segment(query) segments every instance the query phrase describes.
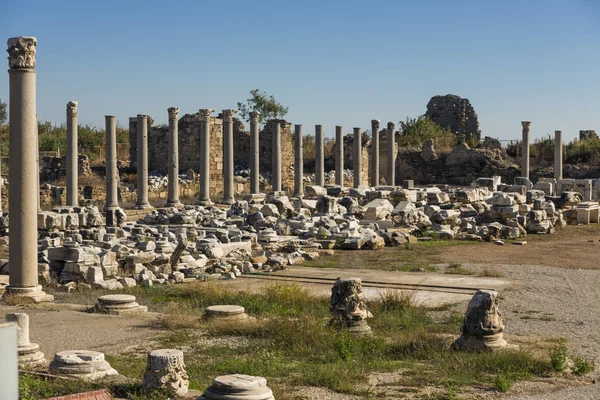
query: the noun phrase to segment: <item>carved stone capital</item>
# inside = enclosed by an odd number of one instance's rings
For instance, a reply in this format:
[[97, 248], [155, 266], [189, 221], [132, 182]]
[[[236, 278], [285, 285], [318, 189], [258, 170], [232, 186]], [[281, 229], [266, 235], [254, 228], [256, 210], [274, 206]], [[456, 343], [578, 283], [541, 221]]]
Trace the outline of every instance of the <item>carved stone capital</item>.
[[374, 119], [372, 120], [371, 121], [372, 130], [374, 131], [377, 130], [378, 132], [380, 125], [380, 120], [377, 120]]
[[258, 123], [258, 121], [260, 117], [260, 112], [254, 111], [252, 112], [249, 113], [249, 114], [251, 122]]
[[169, 107], [168, 110], [169, 120], [177, 120], [178, 118], [179, 108], [177, 107]]
[[530, 128], [531, 122], [529, 121], [524, 121], [520, 122], [522, 123], [523, 130], [527, 130], [527, 132]]
[[199, 112], [199, 116], [201, 121], [208, 121], [211, 116], [211, 113], [215, 110], [211, 109], [200, 109]]
[[69, 101], [67, 104], [67, 115], [70, 116], [77, 116], [78, 112], [78, 102], [76, 101]]
[[395, 123], [393, 122], [388, 122], [387, 125], [387, 129], [393, 131], [394, 131], [395, 127]]
[[9, 57], [8, 57], [10, 69], [35, 69], [35, 57], [37, 41], [35, 37], [28, 37], [20, 36], [22, 37], [9, 38], [7, 42]]
[[233, 116], [236, 112], [237, 114], [237, 110], [230, 109], [226, 109], [222, 111], [223, 121], [226, 122], [232, 122], [233, 120]]

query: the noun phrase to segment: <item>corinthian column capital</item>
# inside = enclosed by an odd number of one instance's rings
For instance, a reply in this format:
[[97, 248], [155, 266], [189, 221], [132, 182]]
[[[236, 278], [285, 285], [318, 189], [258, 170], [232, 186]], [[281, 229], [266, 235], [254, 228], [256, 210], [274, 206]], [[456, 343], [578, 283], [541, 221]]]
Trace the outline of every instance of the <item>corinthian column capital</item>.
[[69, 101], [67, 104], [67, 115], [70, 116], [77, 116], [78, 112], [78, 102], [76, 101]]
[[21, 37], [9, 38], [7, 42], [9, 57], [8, 57], [10, 69], [35, 69], [35, 57], [37, 41], [35, 37], [29, 37], [19, 36]]
[[211, 109], [200, 109], [199, 112], [199, 116], [201, 121], [208, 121], [211, 113], [215, 110]]
[[177, 120], [178, 118], [179, 108], [177, 107], [169, 107], [168, 110], [169, 120]]
[[222, 111], [223, 121], [228, 122], [232, 122], [233, 120], [233, 116], [236, 112], [237, 114], [237, 110], [230, 109], [226, 109]]

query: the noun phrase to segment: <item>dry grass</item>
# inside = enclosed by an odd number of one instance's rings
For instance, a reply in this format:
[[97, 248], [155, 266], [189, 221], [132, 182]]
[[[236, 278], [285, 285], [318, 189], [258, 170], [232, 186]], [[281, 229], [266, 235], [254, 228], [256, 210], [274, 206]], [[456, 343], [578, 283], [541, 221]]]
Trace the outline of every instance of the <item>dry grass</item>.
[[480, 275], [480, 276], [485, 277], [492, 277], [497, 278], [504, 277], [504, 275], [497, 269], [493, 267], [483, 267], [482, 271]]
[[12, 306], [26, 306], [35, 304], [35, 302], [32, 298], [24, 296], [21, 296], [13, 294], [4, 294], [2, 297], [2, 302], [7, 305]]

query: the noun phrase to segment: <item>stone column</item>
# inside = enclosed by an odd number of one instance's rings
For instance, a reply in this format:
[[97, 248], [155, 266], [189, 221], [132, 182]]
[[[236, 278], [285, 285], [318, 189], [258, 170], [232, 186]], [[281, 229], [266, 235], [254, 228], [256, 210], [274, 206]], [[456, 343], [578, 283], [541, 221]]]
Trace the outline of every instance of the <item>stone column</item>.
[[554, 178], [557, 180], [562, 179], [563, 173], [563, 152], [562, 135], [562, 131], [555, 131], [555, 143], [554, 166]]
[[295, 147], [295, 159], [294, 184], [294, 196], [301, 198], [304, 196], [303, 189], [303, 146], [302, 125], [297, 124], [295, 127], [294, 141]]
[[282, 181], [281, 150], [281, 124], [275, 120], [274, 125], [275, 123], [272, 141], [272, 191], [276, 192], [282, 190]]
[[362, 137], [361, 128], [356, 128], [356, 126], [353, 130], [354, 134], [353, 149], [353, 169], [354, 183], [354, 187], [357, 188], [361, 185], [362, 181]]
[[387, 127], [387, 184], [395, 187], [395, 124], [392, 122], [388, 122]]
[[371, 171], [370, 186], [379, 186], [379, 136], [380, 120], [371, 120], [372, 141], [371, 142]]
[[199, 109], [201, 124], [200, 161], [200, 168], [199, 172], [200, 178], [200, 193], [199, 204], [206, 205], [211, 204], [210, 195], [210, 179], [209, 181], [210, 173], [210, 123], [211, 113], [215, 110], [209, 109]]
[[324, 186], [324, 134], [322, 125], [315, 125], [315, 148], [316, 152], [315, 157], [315, 184], [319, 186]]
[[260, 147], [259, 142], [259, 122], [260, 112], [250, 112], [250, 145], [251, 149], [250, 160], [250, 194], [256, 194], [260, 193], [259, 168], [259, 151]]
[[105, 139], [106, 157], [106, 204], [105, 202], [104, 210], [108, 212], [119, 208], [118, 199], [118, 190], [119, 174], [117, 165], [116, 126], [116, 120], [115, 116], [105, 116], [106, 135]]
[[66, 179], [67, 183], [66, 192], [66, 206], [78, 206], [78, 140], [77, 136], [78, 132], [78, 102], [74, 101], [70, 101], [67, 105], [67, 138], [66, 161]]
[[336, 131], [335, 164], [335, 172], [336, 170], [335, 181], [336, 185], [344, 186], [344, 143], [343, 126], [336, 126]]
[[522, 155], [521, 176], [524, 177], [529, 178], [530, 162], [530, 144], [529, 139], [530, 127], [531, 121], [522, 121]]
[[148, 116], [139, 114], [137, 118], [137, 196], [136, 209], [146, 209], [151, 208], [148, 199], [148, 120]]
[[9, 167], [9, 180], [11, 187], [9, 194], [9, 212], [11, 216], [9, 226], [9, 259], [10, 263], [9, 284], [6, 288], [6, 293], [30, 297], [37, 301], [52, 301], [53, 297], [44, 293], [38, 282], [38, 246], [37, 217], [39, 194], [37, 183], [39, 179], [39, 172], [36, 160], [39, 153], [37, 143], [36, 86], [35, 56], [37, 40], [33, 37], [17, 37], [8, 39], [9, 67], [9, 141], [10, 148]]
[[223, 154], [224, 192], [223, 203], [230, 205], [234, 203], [234, 158], [233, 135], [233, 116], [238, 110], [227, 109], [223, 111]]
[[178, 141], [178, 119], [179, 107], [170, 107], [168, 110], [169, 126], [168, 149], [168, 197], [166, 205], [168, 207], [173, 207], [182, 208], [183, 206], [179, 199], [179, 176]]

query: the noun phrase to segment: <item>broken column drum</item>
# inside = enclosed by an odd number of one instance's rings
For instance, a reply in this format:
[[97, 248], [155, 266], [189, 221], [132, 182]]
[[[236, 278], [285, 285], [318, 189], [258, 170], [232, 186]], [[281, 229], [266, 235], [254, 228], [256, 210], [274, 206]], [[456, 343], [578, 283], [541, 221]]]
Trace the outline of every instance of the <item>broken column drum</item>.
[[137, 202], [135, 208], [138, 209], [146, 209], [151, 208], [148, 199], [148, 120], [148, 116], [144, 115], [138, 115], [137, 118], [137, 193]]
[[169, 126], [168, 149], [168, 196], [166, 206], [180, 208], [184, 206], [179, 199], [179, 165], [178, 142], [178, 119], [179, 107], [170, 107], [168, 110]]
[[302, 198], [304, 194], [303, 183], [303, 144], [302, 129], [302, 125], [295, 125], [294, 142], [295, 147], [294, 170], [294, 196]]
[[379, 185], [379, 136], [380, 120], [371, 120], [371, 130], [372, 134], [371, 149], [371, 170], [370, 185], [375, 186]]
[[388, 185], [395, 186], [395, 124], [392, 122], [388, 122], [387, 127], [387, 174], [386, 179]]
[[67, 105], [66, 111], [67, 123], [67, 138], [66, 161], [66, 179], [67, 183], [66, 192], [66, 206], [78, 206], [78, 102], [74, 101], [70, 101]]
[[521, 176], [524, 177], [529, 178], [530, 162], [530, 128], [531, 122], [527, 121], [522, 121], [522, 155], [521, 172]]
[[6, 288], [6, 293], [30, 297], [36, 301], [52, 301], [54, 297], [44, 293], [38, 282], [38, 248], [37, 215], [39, 199], [39, 192], [37, 184], [39, 180], [39, 172], [36, 160], [39, 152], [37, 142], [38, 131], [36, 109], [36, 72], [35, 68], [36, 38], [31, 37], [8, 38], [9, 68], [9, 142], [11, 153], [9, 160], [9, 180], [11, 187], [9, 194], [9, 212], [11, 216], [9, 224], [9, 243], [10, 261], [9, 284]]
[[97, 309], [99, 312], [113, 315], [129, 315], [147, 312], [147, 306], [140, 306], [136, 301], [136, 297], [132, 295], [122, 294], [114, 294], [112, 295], [103, 295], [98, 298]]
[[562, 135], [562, 131], [557, 130], [555, 133], [555, 142], [554, 165], [554, 178], [558, 180], [562, 179], [563, 175], [563, 152]]
[[54, 358], [49, 367], [49, 371], [54, 374], [62, 375], [88, 381], [92, 381], [99, 380], [107, 376], [118, 375], [118, 372], [110, 366], [110, 364], [106, 361], [103, 353], [86, 350], [68, 350], [57, 353]]
[[259, 151], [260, 147], [259, 142], [259, 122], [260, 112], [250, 112], [250, 186], [250, 194], [256, 194], [260, 193], [259, 168]]
[[197, 400], [263, 400], [275, 400], [272, 390], [267, 386], [267, 382], [265, 378], [241, 374], [228, 375], [218, 376], [213, 382]]
[[372, 317], [371, 313], [367, 309], [366, 302], [362, 290], [362, 281], [358, 278], [349, 278], [347, 279], [337, 279], [333, 287], [330, 302], [330, 310], [332, 317], [329, 324], [331, 325], [346, 329], [352, 334], [357, 336], [372, 335], [371, 329], [367, 324], [367, 318]]
[[344, 186], [344, 143], [343, 126], [336, 126], [336, 134], [335, 157], [335, 183], [340, 186]]
[[486, 351], [499, 349], [507, 347], [507, 343], [503, 338], [503, 332], [504, 328], [498, 306], [498, 292], [491, 290], [478, 290], [470, 301], [467, 308], [461, 329], [462, 335], [452, 344], [451, 349], [455, 350], [478, 351]]
[[163, 388], [175, 395], [182, 396], [188, 392], [189, 381], [187, 372], [185, 370], [184, 356], [182, 350], [168, 349], [161, 349], [150, 352], [147, 359], [147, 366], [145, 372], [142, 386], [144, 390]]
[[233, 116], [238, 110], [227, 109], [222, 111], [223, 119], [223, 160], [224, 188], [223, 203], [230, 205], [234, 203], [234, 157], [233, 134]]
[[282, 190], [282, 181], [281, 148], [281, 124], [276, 120], [274, 121], [275, 127], [273, 134], [272, 141], [272, 191], [277, 192]]
[[361, 128], [353, 128], [354, 135], [353, 148], [354, 151], [353, 156], [353, 178], [354, 187], [357, 188], [361, 185], [362, 181], [362, 137]]
[[233, 321], [247, 320], [249, 316], [245, 313], [245, 309], [243, 306], [233, 305], [214, 305], [205, 308], [205, 313], [204, 318], [208, 320]]
[[210, 123], [211, 113], [215, 110], [209, 109], [200, 109], [199, 114], [201, 123], [200, 142], [200, 165], [199, 169], [200, 181], [200, 192], [199, 203], [203, 205], [207, 205], [211, 203], [210, 196], [210, 179], [209, 181], [210, 173]]
[[315, 125], [315, 180], [315, 184], [319, 186], [324, 186], [324, 133], [322, 125]]
[[6, 322], [15, 322], [18, 327], [18, 354], [19, 366], [23, 368], [30, 368], [42, 365], [46, 363], [46, 360], [43, 353], [39, 349], [39, 344], [30, 342], [29, 333], [29, 316], [24, 313], [8, 313], [6, 316]]

